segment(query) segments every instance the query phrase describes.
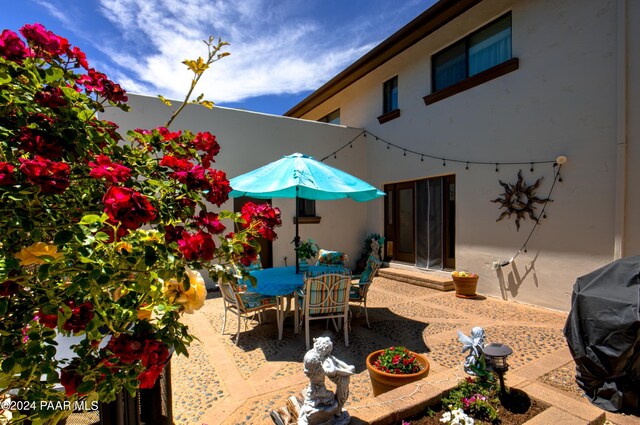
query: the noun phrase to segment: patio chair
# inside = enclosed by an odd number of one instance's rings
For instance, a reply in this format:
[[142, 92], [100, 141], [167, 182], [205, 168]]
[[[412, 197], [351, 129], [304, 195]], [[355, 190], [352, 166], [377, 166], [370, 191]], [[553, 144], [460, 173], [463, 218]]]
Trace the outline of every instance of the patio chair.
[[238, 345], [240, 330], [240, 318], [244, 317], [245, 331], [247, 328], [247, 321], [251, 315], [253, 321], [256, 315], [258, 316], [258, 322], [261, 323], [261, 314], [264, 310], [277, 306], [275, 297], [263, 295], [246, 291], [246, 285], [227, 282], [219, 282], [218, 285], [223, 296], [224, 314], [222, 330], [222, 334], [224, 334], [227, 318], [227, 312], [230, 311], [237, 316], [237, 332], [235, 344]]
[[311, 320], [326, 319], [333, 319], [338, 331], [343, 325], [344, 329], [345, 346], [349, 347], [348, 332], [349, 298], [349, 292], [351, 277], [351, 272], [347, 269], [341, 269], [345, 271], [341, 273], [323, 273], [316, 275], [306, 275], [304, 288], [298, 292], [298, 299], [301, 313], [305, 323], [306, 350], [310, 350], [310, 334], [309, 325]]
[[348, 263], [348, 256], [344, 253], [340, 251], [332, 251], [320, 249], [318, 255], [316, 266], [325, 266], [329, 265], [344, 266]]
[[367, 261], [366, 266], [363, 272], [360, 276], [353, 276], [358, 280], [352, 281], [349, 297], [350, 302], [358, 304], [364, 308], [368, 328], [371, 328], [368, 317], [367, 306], [367, 295], [370, 287], [382, 263], [376, 256], [370, 255]]

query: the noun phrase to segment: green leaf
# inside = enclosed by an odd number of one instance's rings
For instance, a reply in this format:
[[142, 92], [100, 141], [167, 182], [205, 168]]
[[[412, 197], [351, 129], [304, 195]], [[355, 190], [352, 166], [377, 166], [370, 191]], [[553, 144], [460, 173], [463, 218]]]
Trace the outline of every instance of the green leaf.
[[6, 357], [2, 362], [2, 364], [1, 369], [3, 373], [7, 373], [7, 374], [11, 372], [15, 365], [15, 360], [11, 357]]
[[82, 256], [80, 256], [78, 257], [81, 263], [94, 263], [95, 261], [89, 258]]
[[80, 393], [88, 393], [94, 390], [96, 384], [92, 381], [86, 381], [77, 386], [77, 392]]
[[109, 241], [110, 237], [109, 235], [103, 232], [98, 232], [95, 234], [95, 238], [100, 241], [104, 242]]
[[166, 106], [170, 107], [172, 106], [171, 102], [161, 95], [158, 95], [158, 97]]
[[146, 246], [145, 249], [145, 264], [148, 268], [149, 267], [153, 266], [156, 262], [158, 258], [156, 253], [154, 249], [152, 247]]
[[9, 83], [12, 80], [10, 75], [6, 72], [6, 69], [0, 69], [0, 85]]
[[45, 70], [45, 82], [50, 83], [63, 79], [64, 75], [64, 71], [60, 68], [56, 67], [50, 67]]
[[73, 233], [69, 230], [62, 230], [57, 233], [56, 234], [54, 238], [54, 244], [58, 245], [62, 245], [65, 244], [70, 241], [73, 237]]
[[80, 110], [77, 115], [80, 120], [87, 121], [93, 117], [95, 113], [96, 112], [90, 109], [82, 109], [84, 110]]
[[97, 222], [101, 222], [102, 220], [101, 216], [93, 214], [89, 214], [82, 217], [80, 224], [84, 225], [88, 225], [93, 224]]

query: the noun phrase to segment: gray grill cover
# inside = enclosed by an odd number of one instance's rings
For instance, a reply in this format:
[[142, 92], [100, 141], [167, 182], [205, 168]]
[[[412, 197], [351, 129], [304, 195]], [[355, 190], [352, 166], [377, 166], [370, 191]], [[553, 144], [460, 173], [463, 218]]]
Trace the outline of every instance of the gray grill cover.
[[618, 260], [577, 279], [572, 293], [572, 306], [564, 330], [571, 353], [576, 363], [576, 381], [592, 403], [608, 411], [625, 411], [637, 414], [640, 410], [639, 406], [640, 392], [640, 255]]

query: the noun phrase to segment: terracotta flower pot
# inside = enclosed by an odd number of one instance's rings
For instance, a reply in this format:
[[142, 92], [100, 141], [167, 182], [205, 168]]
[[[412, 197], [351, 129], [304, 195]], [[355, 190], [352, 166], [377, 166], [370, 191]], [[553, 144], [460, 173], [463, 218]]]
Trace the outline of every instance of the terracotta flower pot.
[[455, 296], [461, 298], [473, 298], [477, 296], [476, 292], [477, 284], [479, 277], [477, 275], [472, 277], [468, 277], [452, 276], [454, 282]]
[[392, 374], [381, 371], [375, 368], [373, 364], [384, 350], [378, 350], [371, 353], [366, 360], [366, 366], [369, 372], [374, 396], [376, 396], [409, 383], [417, 381], [424, 378], [428, 375], [430, 368], [430, 364], [424, 355], [418, 353], [414, 353], [418, 362], [422, 365], [423, 369], [419, 372], [410, 374]]

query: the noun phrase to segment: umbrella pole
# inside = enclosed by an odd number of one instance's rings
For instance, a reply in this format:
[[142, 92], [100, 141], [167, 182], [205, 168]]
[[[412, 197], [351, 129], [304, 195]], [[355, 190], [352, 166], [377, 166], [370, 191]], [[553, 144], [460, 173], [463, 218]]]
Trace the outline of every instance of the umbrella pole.
[[295, 244], [296, 260], [295, 258], [296, 266], [296, 274], [299, 274], [299, 254], [297, 249], [300, 245], [299, 228], [299, 219], [298, 215], [299, 211], [299, 203], [298, 192], [300, 188], [296, 187], [295, 210], [295, 236], [294, 240]]

